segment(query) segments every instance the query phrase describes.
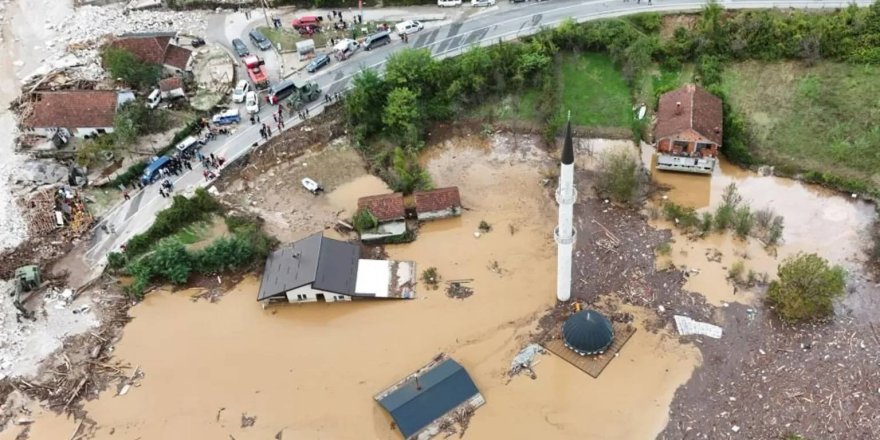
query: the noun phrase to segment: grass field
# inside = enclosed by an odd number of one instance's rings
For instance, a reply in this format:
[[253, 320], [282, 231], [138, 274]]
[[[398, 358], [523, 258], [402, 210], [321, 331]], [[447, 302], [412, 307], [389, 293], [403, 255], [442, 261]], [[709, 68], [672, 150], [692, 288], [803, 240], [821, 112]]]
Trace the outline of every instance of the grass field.
[[563, 115], [570, 109], [572, 124], [591, 127], [613, 127], [628, 128], [632, 126], [633, 114], [631, 93], [619, 70], [607, 56], [602, 54], [586, 53], [586, 54], [566, 56], [561, 67], [561, 79], [562, 83], [561, 104]]
[[271, 27], [258, 27], [258, 30], [270, 40], [276, 48], [280, 48], [282, 52], [296, 51], [296, 42], [306, 39], [313, 39], [316, 48], [322, 48], [326, 46], [327, 42], [327, 38], [325, 34], [321, 33], [316, 33], [309, 37], [303, 37], [297, 32], [291, 28], [276, 29]]
[[761, 159], [778, 165], [830, 174], [846, 179], [863, 181], [875, 189], [880, 187], [880, 125], [876, 124], [880, 116], [880, 67], [825, 63], [809, 68], [793, 62], [774, 63], [770, 64], [749, 62], [730, 66], [725, 72], [723, 85], [733, 107], [745, 115], [748, 129], [753, 138], [753, 150]]

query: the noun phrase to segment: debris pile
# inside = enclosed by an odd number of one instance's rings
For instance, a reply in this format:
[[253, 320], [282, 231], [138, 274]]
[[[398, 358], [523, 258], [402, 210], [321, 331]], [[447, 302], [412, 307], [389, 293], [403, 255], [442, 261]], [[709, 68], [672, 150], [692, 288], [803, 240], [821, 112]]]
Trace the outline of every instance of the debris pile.
[[545, 354], [546, 350], [540, 345], [533, 343], [523, 348], [513, 359], [507, 374], [510, 378], [523, 372], [527, 372], [532, 379], [538, 378], [532, 367], [536, 364], [533, 359], [539, 354]]
[[464, 285], [466, 283], [470, 282], [470, 280], [452, 280], [447, 282], [446, 295], [451, 298], [460, 299], [464, 299], [470, 296], [474, 293], [473, 289]]

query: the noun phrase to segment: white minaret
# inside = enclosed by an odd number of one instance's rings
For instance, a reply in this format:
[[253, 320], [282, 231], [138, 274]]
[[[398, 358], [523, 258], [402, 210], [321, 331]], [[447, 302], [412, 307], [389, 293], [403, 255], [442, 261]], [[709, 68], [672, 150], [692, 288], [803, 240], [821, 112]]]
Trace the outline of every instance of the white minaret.
[[578, 195], [574, 185], [574, 153], [571, 135], [570, 113], [569, 120], [566, 125], [564, 142], [561, 159], [559, 182], [556, 194], [556, 200], [559, 205], [559, 214], [558, 225], [554, 232], [555, 239], [558, 246], [557, 279], [557, 300], [562, 301], [570, 300], [571, 286], [572, 262], [573, 247], [577, 236], [573, 226], [573, 206]]

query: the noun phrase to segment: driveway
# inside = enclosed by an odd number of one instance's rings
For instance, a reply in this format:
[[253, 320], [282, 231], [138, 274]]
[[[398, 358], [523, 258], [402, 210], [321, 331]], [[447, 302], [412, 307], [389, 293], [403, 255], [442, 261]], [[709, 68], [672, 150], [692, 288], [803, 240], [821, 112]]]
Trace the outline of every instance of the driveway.
[[[459, 55], [473, 45], [485, 46], [535, 33], [545, 27], [555, 26], [571, 17], [579, 22], [651, 11], [697, 11], [706, 3], [701, 0], [656, 0], [653, 4], [617, 1], [551, 1], [537, 3], [502, 4], [468, 13], [473, 14], [461, 21], [427, 23], [424, 30], [410, 36], [409, 43], [405, 44], [396, 38], [391, 44], [370, 52], [360, 51], [344, 62], [337, 62], [315, 75], [298, 75], [297, 79], [317, 81], [324, 93], [333, 93], [345, 91], [356, 73], [365, 68], [383, 69], [386, 58], [392, 53], [406, 47], [427, 48], [436, 59]], [[153, 185], [134, 195], [130, 201], [123, 202], [112, 209], [103, 222], [109, 226], [110, 232], [106, 233], [98, 227], [85, 255], [94, 275], [101, 273], [107, 252], [116, 250], [132, 236], [145, 230], [151, 225], [157, 213], [170, 205], [170, 199], [159, 197], [157, 185]], [[232, 135], [222, 136], [203, 147], [203, 154], [213, 153], [225, 157], [228, 164], [262, 141], [257, 127], [244, 120]], [[740, 9], [778, 7], [813, 8], [844, 8], [848, 3], [810, 0], [786, 1], [752, 0], [728, 0], [720, 3], [723, 7]], [[246, 29], [264, 19], [256, 11], [250, 20], [244, 20], [244, 13], [230, 14], [224, 18], [225, 30], [214, 29], [208, 37], [224, 43], [228, 47], [231, 39], [246, 34]], [[194, 170], [175, 178], [173, 182], [177, 192], [189, 193], [210, 183], [203, 177], [201, 165], [194, 165]], [[323, 99], [319, 99], [310, 105], [310, 114], [314, 116], [323, 110]], [[285, 125], [287, 129], [297, 126], [302, 121], [285, 113]], [[270, 121], [273, 108], [264, 105], [260, 115], [263, 122]], [[857, 0], [856, 5], [867, 6], [870, 0]], [[271, 51], [265, 51], [267, 62]]]

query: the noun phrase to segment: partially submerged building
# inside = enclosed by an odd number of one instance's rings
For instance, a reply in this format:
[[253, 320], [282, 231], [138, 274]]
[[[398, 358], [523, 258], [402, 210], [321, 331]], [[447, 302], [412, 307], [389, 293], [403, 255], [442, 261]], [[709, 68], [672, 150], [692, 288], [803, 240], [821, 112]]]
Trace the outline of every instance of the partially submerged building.
[[661, 95], [657, 113], [657, 121], [654, 131], [657, 153], [657, 169], [664, 170], [709, 174], [713, 172], [723, 137], [723, 107], [721, 99], [713, 95], [704, 89], [694, 84], [686, 84], [680, 88]]
[[457, 187], [445, 187], [427, 191], [420, 191], [413, 194], [415, 202], [415, 208], [417, 216], [420, 221], [439, 219], [457, 216], [461, 215], [461, 203], [459, 191]]
[[611, 322], [602, 314], [594, 310], [586, 310], [575, 313], [564, 322], [562, 330], [563, 342], [567, 348], [582, 356], [601, 354], [613, 343], [614, 334]]
[[456, 412], [470, 414], [477, 408], [485, 404], [485, 400], [468, 374], [460, 364], [445, 355], [440, 355], [431, 362], [405, 378], [379, 393], [374, 398], [391, 416], [404, 438], [408, 440], [415, 439], [426, 440], [441, 432], [441, 427], [446, 424], [454, 424], [454, 416]]
[[377, 226], [372, 229], [359, 232], [362, 241], [375, 241], [404, 235], [407, 231], [405, 219], [405, 212], [404, 199], [402, 193], [391, 193], [358, 198], [358, 211], [367, 210], [377, 221]]
[[127, 102], [136, 99], [130, 91], [119, 92], [112, 90], [65, 90], [38, 92], [34, 93], [22, 118], [22, 128], [36, 135], [50, 138], [57, 135], [63, 137], [63, 144], [70, 137], [86, 138], [113, 131], [114, 121], [118, 108]]
[[327, 238], [319, 232], [271, 253], [266, 262], [257, 300], [265, 305], [275, 302], [285, 302], [294, 303], [324, 301], [328, 302], [349, 301], [355, 298], [413, 298], [416, 279], [415, 263], [407, 261], [359, 259], [359, 246], [353, 244]]

